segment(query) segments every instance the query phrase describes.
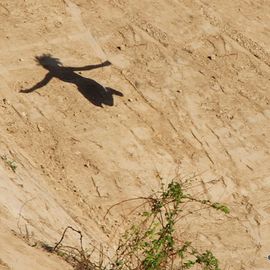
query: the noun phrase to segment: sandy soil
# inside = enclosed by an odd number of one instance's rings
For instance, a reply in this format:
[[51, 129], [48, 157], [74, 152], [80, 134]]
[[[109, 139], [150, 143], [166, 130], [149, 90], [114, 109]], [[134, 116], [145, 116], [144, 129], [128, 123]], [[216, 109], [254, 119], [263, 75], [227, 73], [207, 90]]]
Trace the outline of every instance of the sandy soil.
[[[231, 209], [231, 216], [214, 215], [212, 220], [202, 215], [186, 221], [187, 227], [199, 246], [213, 250], [220, 261], [223, 269], [269, 269], [270, 263], [265, 257], [270, 254], [270, 138], [270, 93], [269, 89], [270, 81], [270, 5], [268, 0], [227, 0], [146, 0], [142, 1], [122, 0], [16, 0], [0, 0], [0, 155], [14, 161], [17, 166], [15, 174], [4, 159], [0, 161], [0, 269], [70, 269], [59, 259], [24, 243], [19, 236], [26, 233], [36, 240], [50, 242], [56, 241], [65, 227], [71, 225], [81, 229], [91, 243], [112, 243], [121, 223], [120, 215], [121, 209], [116, 210], [104, 221], [103, 216], [109, 206], [123, 199], [148, 194], [177, 175], [182, 178], [192, 177], [196, 191], [203, 191], [203, 197], [227, 203]], [[57, 68], [51, 69], [39, 58], [43, 65], [38, 65], [34, 57], [48, 54], [45, 60], [58, 62]], [[117, 90], [100, 95], [101, 85]], [[44, 80], [35, 90], [30, 88]], [[108, 60], [112, 65], [100, 65]], [[87, 93], [87, 84], [93, 86]]]

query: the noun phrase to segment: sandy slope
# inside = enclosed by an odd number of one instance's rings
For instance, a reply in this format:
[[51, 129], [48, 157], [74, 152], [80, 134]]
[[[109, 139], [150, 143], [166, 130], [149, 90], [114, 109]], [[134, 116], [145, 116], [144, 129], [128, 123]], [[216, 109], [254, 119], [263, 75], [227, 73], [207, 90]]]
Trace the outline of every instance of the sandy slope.
[[[269, 28], [270, 14], [269, 1], [175, 0], [142, 1], [122, 0], [70, 0], [18, 1], [1, 0], [0, 7], [0, 127], [0, 153], [15, 161], [18, 167], [14, 174], [2, 160], [0, 164], [1, 187], [0, 208], [0, 265], [0, 269], [66, 269], [58, 259], [25, 244], [10, 232], [28, 229], [35, 239], [50, 242], [56, 241], [64, 228], [69, 224], [81, 228], [92, 242], [110, 243], [121, 221], [116, 211], [104, 223], [103, 215], [108, 207], [119, 200], [147, 194], [176, 175], [187, 177], [194, 175], [195, 190], [204, 191], [206, 198], [226, 202], [232, 210], [230, 217], [217, 216], [209, 225], [208, 217], [198, 216], [193, 220], [186, 220], [187, 226], [201, 247], [214, 250], [224, 269], [268, 269], [270, 265], [266, 258], [270, 251], [270, 156], [269, 152], [270, 118], [269, 98], [270, 72]], [[28, 89], [43, 79], [47, 71], [36, 63], [34, 58], [43, 54], [49, 54], [60, 59], [64, 66], [80, 67], [97, 64], [108, 59], [113, 65], [90, 70], [74, 71], [79, 75], [121, 92], [123, 96], [113, 95], [114, 106], [95, 106], [95, 90], [87, 94], [77, 89], [76, 85], [53, 78], [42, 88], [30, 93], [20, 93], [20, 89]], [[35, 261], [36, 256], [42, 256], [44, 264]], [[34, 268], [28, 266], [30, 261], [37, 264]], [[16, 254], [17, 261], [9, 254]]]

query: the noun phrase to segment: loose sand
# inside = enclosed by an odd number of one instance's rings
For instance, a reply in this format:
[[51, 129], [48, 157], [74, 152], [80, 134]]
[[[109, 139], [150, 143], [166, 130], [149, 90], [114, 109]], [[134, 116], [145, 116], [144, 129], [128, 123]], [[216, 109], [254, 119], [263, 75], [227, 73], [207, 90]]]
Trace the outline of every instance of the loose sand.
[[[27, 233], [29, 238], [51, 243], [57, 240], [66, 226], [70, 225], [81, 229], [90, 243], [112, 244], [121, 230], [121, 207], [114, 210], [104, 221], [103, 216], [109, 206], [121, 200], [149, 194], [177, 175], [182, 178], [192, 177], [193, 193], [201, 192], [201, 197], [228, 204], [232, 213], [227, 217], [220, 215], [198, 215], [185, 221], [187, 230], [199, 247], [213, 250], [220, 261], [223, 269], [270, 269], [270, 262], [265, 257], [270, 254], [270, 99], [270, 29], [270, 3], [266, 0], [227, 0], [142, 0], [42, 0], [0, 0], [0, 154], [18, 165], [15, 174], [4, 160], [0, 159], [0, 269], [70, 269], [58, 258], [24, 243], [20, 238]], [[35, 57], [48, 54], [60, 61], [64, 67], [85, 67], [66, 77], [46, 80], [43, 87], [29, 93], [19, 92], [30, 88], [42, 80], [49, 71], [35, 62]], [[86, 94], [87, 79], [91, 79], [102, 85], [116, 90], [112, 96], [114, 105], [109, 107], [94, 87]], [[100, 64], [108, 59], [112, 65], [89, 70], [86, 66]], [[66, 82], [70, 76], [75, 80], [75, 84]], [[77, 241], [75, 234], [71, 240]]]

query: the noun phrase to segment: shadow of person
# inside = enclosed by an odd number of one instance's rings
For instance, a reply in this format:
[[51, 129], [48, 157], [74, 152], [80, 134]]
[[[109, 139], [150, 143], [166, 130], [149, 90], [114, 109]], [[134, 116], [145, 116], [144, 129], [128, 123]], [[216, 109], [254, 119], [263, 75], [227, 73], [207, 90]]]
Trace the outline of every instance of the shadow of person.
[[29, 93], [43, 87], [50, 82], [51, 78], [57, 78], [65, 82], [71, 83], [76, 85], [81, 94], [86, 98], [93, 104], [100, 107], [103, 107], [102, 104], [110, 106], [113, 106], [113, 95], [122, 96], [124, 95], [120, 92], [108, 87], [104, 87], [100, 84], [94, 80], [84, 77], [76, 73], [75, 71], [82, 71], [95, 69], [111, 65], [110, 61], [106, 61], [100, 64], [94, 65], [89, 65], [81, 67], [67, 67], [63, 66], [59, 59], [53, 57], [49, 54], [43, 54], [43, 55], [35, 57], [36, 62], [44, 68], [48, 70], [48, 72], [42, 80], [32, 87], [28, 89], [20, 90], [21, 93]]

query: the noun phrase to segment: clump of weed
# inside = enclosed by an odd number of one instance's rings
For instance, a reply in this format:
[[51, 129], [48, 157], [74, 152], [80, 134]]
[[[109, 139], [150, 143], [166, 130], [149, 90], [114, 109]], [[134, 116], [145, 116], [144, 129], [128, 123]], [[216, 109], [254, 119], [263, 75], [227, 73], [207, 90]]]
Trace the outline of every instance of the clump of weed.
[[144, 207], [148, 210], [142, 213], [143, 218], [140, 224], [134, 224], [130, 230], [125, 235], [121, 241], [117, 250], [116, 261], [111, 269], [118, 270], [140, 269], [145, 270], [180, 269], [189, 269], [196, 265], [205, 270], [220, 270], [217, 258], [208, 250], [201, 252], [193, 246], [191, 242], [186, 241], [182, 241], [177, 238], [176, 223], [181, 219], [181, 215], [189, 202], [194, 202], [223, 212], [227, 214], [229, 211], [228, 207], [219, 203], [213, 203], [208, 200], [203, 200], [197, 199], [186, 193], [183, 189], [180, 183], [172, 181], [167, 188], [145, 199], [145, 203]]
[[[142, 201], [137, 209], [140, 217], [139, 222], [133, 224], [129, 230], [123, 235], [113, 257], [107, 257], [105, 253], [99, 250], [100, 258], [98, 264], [91, 259], [94, 249], [90, 252], [84, 250], [82, 243], [82, 233], [71, 227], [66, 228], [60, 240], [51, 250], [64, 258], [73, 265], [76, 270], [156, 270], [177, 269], [182, 270], [191, 269], [214, 270], [220, 270], [218, 260], [209, 249], [202, 251], [194, 247], [190, 241], [184, 241], [185, 238], [179, 239], [176, 225], [183, 216], [184, 211], [189, 203], [194, 207], [194, 204], [199, 206], [195, 210], [201, 210], [200, 206], [207, 207], [229, 214], [229, 208], [221, 203], [198, 199], [185, 192], [181, 183], [172, 180], [167, 187], [162, 186], [161, 190], [148, 197], [141, 197], [137, 199]], [[80, 248], [63, 246], [62, 242], [68, 229], [75, 231], [80, 235]], [[139, 211], [140, 207], [143, 207], [143, 211]], [[120, 202], [109, 209], [108, 212]]]
[[14, 160], [12, 160], [8, 159], [6, 155], [1, 155], [1, 158], [10, 169], [15, 173], [17, 168], [17, 166]]
[[[83, 236], [80, 230], [78, 230], [68, 225], [63, 232], [60, 240], [53, 246], [49, 245], [45, 243], [42, 243], [42, 248], [49, 252], [54, 253], [61, 257], [66, 261], [73, 266], [75, 270], [105, 270], [103, 264], [104, 264], [103, 260], [104, 252], [99, 249], [99, 258], [97, 263], [92, 257], [92, 254], [95, 252], [96, 248], [92, 246], [92, 250], [85, 250], [83, 246]], [[76, 247], [63, 244], [64, 239], [68, 231], [72, 231], [78, 234], [80, 238], [80, 243], [79, 247]]]

